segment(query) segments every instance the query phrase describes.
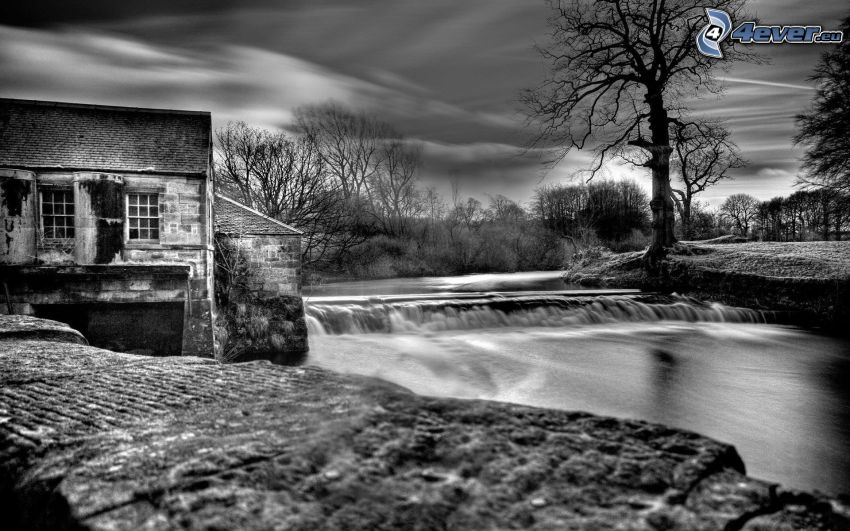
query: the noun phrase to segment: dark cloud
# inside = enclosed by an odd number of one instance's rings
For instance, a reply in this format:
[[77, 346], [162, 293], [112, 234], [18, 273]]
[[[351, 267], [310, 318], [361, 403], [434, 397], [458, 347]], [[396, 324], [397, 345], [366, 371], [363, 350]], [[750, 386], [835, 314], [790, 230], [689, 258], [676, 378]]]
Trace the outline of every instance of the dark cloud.
[[[228, 0], [147, 0], [143, 2], [125, 2], [110, 0], [33, 0], [19, 1], [11, 0], [0, 4], [0, 23], [8, 25], [39, 27], [61, 24], [78, 23], [82, 24], [101, 21], [135, 19], [152, 15], [173, 14], [187, 14], [227, 10], [233, 3]], [[255, 0], [244, 2], [244, 5], [263, 4]]]
[[[590, 161], [586, 153], [573, 153], [558, 167], [544, 173], [534, 152], [519, 155], [524, 138], [517, 100], [520, 91], [541, 81], [546, 70], [531, 46], [546, 39], [546, 5], [540, 0], [360, 0], [251, 0], [247, 1], [155, 0], [141, 2], [33, 0], [29, 2], [3, 2], [0, 11], [0, 96], [97, 102], [125, 105], [203, 109], [212, 110], [216, 126], [237, 118], [266, 127], [286, 127], [296, 106], [333, 99], [380, 114], [407, 134], [424, 142], [426, 163], [423, 175], [427, 183], [445, 187], [450, 177], [460, 177], [468, 194], [502, 193], [524, 200], [538, 184], [567, 178]], [[693, 103], [694, 113], [725, 118], [751, 166], [737, 173], [737, 180], [718, 186], [705, 196], [715, 203], [728, 193], [746, 191], [764, 198], [791, 191], [801, 152], [791, 141], [795, 131], [794, 117], [808, 106], [813, 92], [808, 80], [822, 47], [786, 45], [759, 48], [771, 63], [736, 65], [727, 73], [726, 92], [720, 97], [705, 92]], [[749, 3], [764, 23], [817, 23], [836, 28], [848, 9], [843, 1], [804, 3], [787, 0], [756, 0]], [[646, 184], [643, 173], [615, 164], [608, 173], [611, 177], [631, 176]]]

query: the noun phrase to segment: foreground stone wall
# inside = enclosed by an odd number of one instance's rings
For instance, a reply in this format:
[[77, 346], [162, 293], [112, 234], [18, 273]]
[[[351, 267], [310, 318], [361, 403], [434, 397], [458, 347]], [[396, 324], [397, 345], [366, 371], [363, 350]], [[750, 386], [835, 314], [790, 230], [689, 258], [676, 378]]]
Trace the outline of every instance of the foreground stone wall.
[[[155, 320], [140, 319], [128, 326], [120, 326], [118, 316], [131, 310], [137, 312], [147, 305], [155, 312], [157, 307], [166, 304], [178, 307], [178, 345], [174, 348], [159, 351], [159, 354], [212, 356], [214, 351], [211, 297], [202, 281], [200, 287], [193, 287], [192, 265], [134, 265], [0, 266], [0, 276], [9, 294], [8, 304], [0, 304], [0, 314], [8, 313], [10, 304], [14, 314], [47, 316], [53, 318], [69, 309], [72, 315], [65, 321], [97, 338], [106, 334], [125, 335], [105, 344], [95, 343], [101, 346], [127, 351], [116, 346], [123, 343], [133, 345], [129, 350], [156, 350], [155, 345], [133, 344], [140, 334], [138, 328], [159, 327]], [[103, 324], [97, 332], [92, 331], [99, 321]], [[116, 316], [115, 320], [110, 323], [109, 316]]]
[[[398, 387], [375, 380], [342, 376], [311, 367], [281, 367], [262, 362], [225, 365], [194, 357], [154, 358], [118, 354], [82, 345], [73, 333], [65, 344], [56, 342], [59, 324], [0, 320], [0, 519], [10, 528], [163, 529], [178, 528], [264, 529], [843, 529], [850, 525], [848, 507], [820, 495], [789, 491], [744, 475], [744, 466], [733, 447], [691, 433], [648, 423], [498, 403], [420, 397]], [[40, 328], [54, 341], [41, 341]]]
[[221, 236], [223, 243], [232, 247], [234, 251], [241, 253], [245, 262], [246, 272], [241, 280], [242, 288], [251, 294], [260, 298], [273, 298], [279, 296], [301, 296], [301, 262], [300, 235], [240, 235], [231, 237]]
[[219, 358], [226, 361], [263, 359], [285, 362], [299, 359], [308, 349], [307, 330], [301, 293], [301, 262], [300, 235], [246, 235], [231, 236], [220, 234], [216, 238], [217, 251], [216, 298], [218, 305], [217, 337]]

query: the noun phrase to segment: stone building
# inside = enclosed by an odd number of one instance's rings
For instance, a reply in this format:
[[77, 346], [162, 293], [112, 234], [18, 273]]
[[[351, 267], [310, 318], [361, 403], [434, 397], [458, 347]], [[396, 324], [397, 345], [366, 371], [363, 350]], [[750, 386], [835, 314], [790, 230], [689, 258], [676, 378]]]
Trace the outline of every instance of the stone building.
[[307, 332], [301, 295], [301, 231], [222, 195], [215, 194], [215, 234], [218, 257], [216, 279], [220, 305], [219, 314], [222, 348], [227, 359], [272, 359], [284, 361], [293, 353], [301, 354], [307, 351]]
[[128, 352], [211, 356], [213, 352], [213, 194], [211, 164], [211, 118], [210, 113], [6, 99], [0, 99], [0, 277], [2, 285], [0, 312], [27, 314], [64, 321], [81, 331], [93, 345]]
[[301, 238], [302, 232], [288, 225], [265, 215], [236, 201], [219, 194], [215, 194], [214, 210], [215, 214], [214, 222], [216, 238], [227, 238], [227, 243], [231, 244], [240, 251], [246, 267], [250, 272], [244, 280], [244, 287], [251, 292], [263, 298], [271, 298], [281, 296], [301, 296]]

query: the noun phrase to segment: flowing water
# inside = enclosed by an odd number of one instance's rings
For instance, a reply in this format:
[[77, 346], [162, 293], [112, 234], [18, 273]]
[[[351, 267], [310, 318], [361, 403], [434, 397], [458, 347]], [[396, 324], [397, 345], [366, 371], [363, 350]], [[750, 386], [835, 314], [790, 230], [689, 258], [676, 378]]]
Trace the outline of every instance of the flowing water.
[[626, 290], [580, 291], [561, 282], [557, 273], [524, 273], [328, 284], [306, 299], [311, 351], [308, 362], [334, 370], [380, 377], [426, 395], [488, 399], [653, 421], [695, 431], [736, 445], [751, 475], [793, 487], [834, 493], [850, 491], [850, 345], [845, 339], [823, 336], [794, 327], [766, 324], [761, 313], [677, 298], [664, 298]]

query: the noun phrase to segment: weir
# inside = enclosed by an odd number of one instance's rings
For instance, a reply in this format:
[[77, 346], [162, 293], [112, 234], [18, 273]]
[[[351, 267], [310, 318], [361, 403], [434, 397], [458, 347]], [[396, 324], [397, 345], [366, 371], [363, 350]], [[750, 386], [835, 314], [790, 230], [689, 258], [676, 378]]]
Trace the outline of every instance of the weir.
[[637, 290], [567, 290], [563, 291], [414, 294], [363, 297], [317, 297], [307, 300], [306, 315], [309, 332], [316, 335], [329, 335], [375, 333], [434, 332], [444, 330], [463, 330], [510, 327], [558, 327], [604, 323], [673, 321], [754, 323], [765, 322], [765, 315], [758, 311], [702, 302], [680, 296], [641, 292]]
[[558, 271], [499, 275], [365, 281], [327, 285], [320, 297], [305, 297], [305, 314], [310, 333], [309, 364], [342, 373], [381, 378], [425, 396], [499, 401], [566, 410], [590, 411], [615, 417], [647, 419], [674, 427], [712, 435], [736, 444], [752, 473], [770, 481], [829, 492], [845, 492], [850, 471], [846, 384], [850, 369], [846, 341], [795, 325], [794, 315], [747, 309], [680, 296], [629, 290], [582, 290], [561, 281]]

